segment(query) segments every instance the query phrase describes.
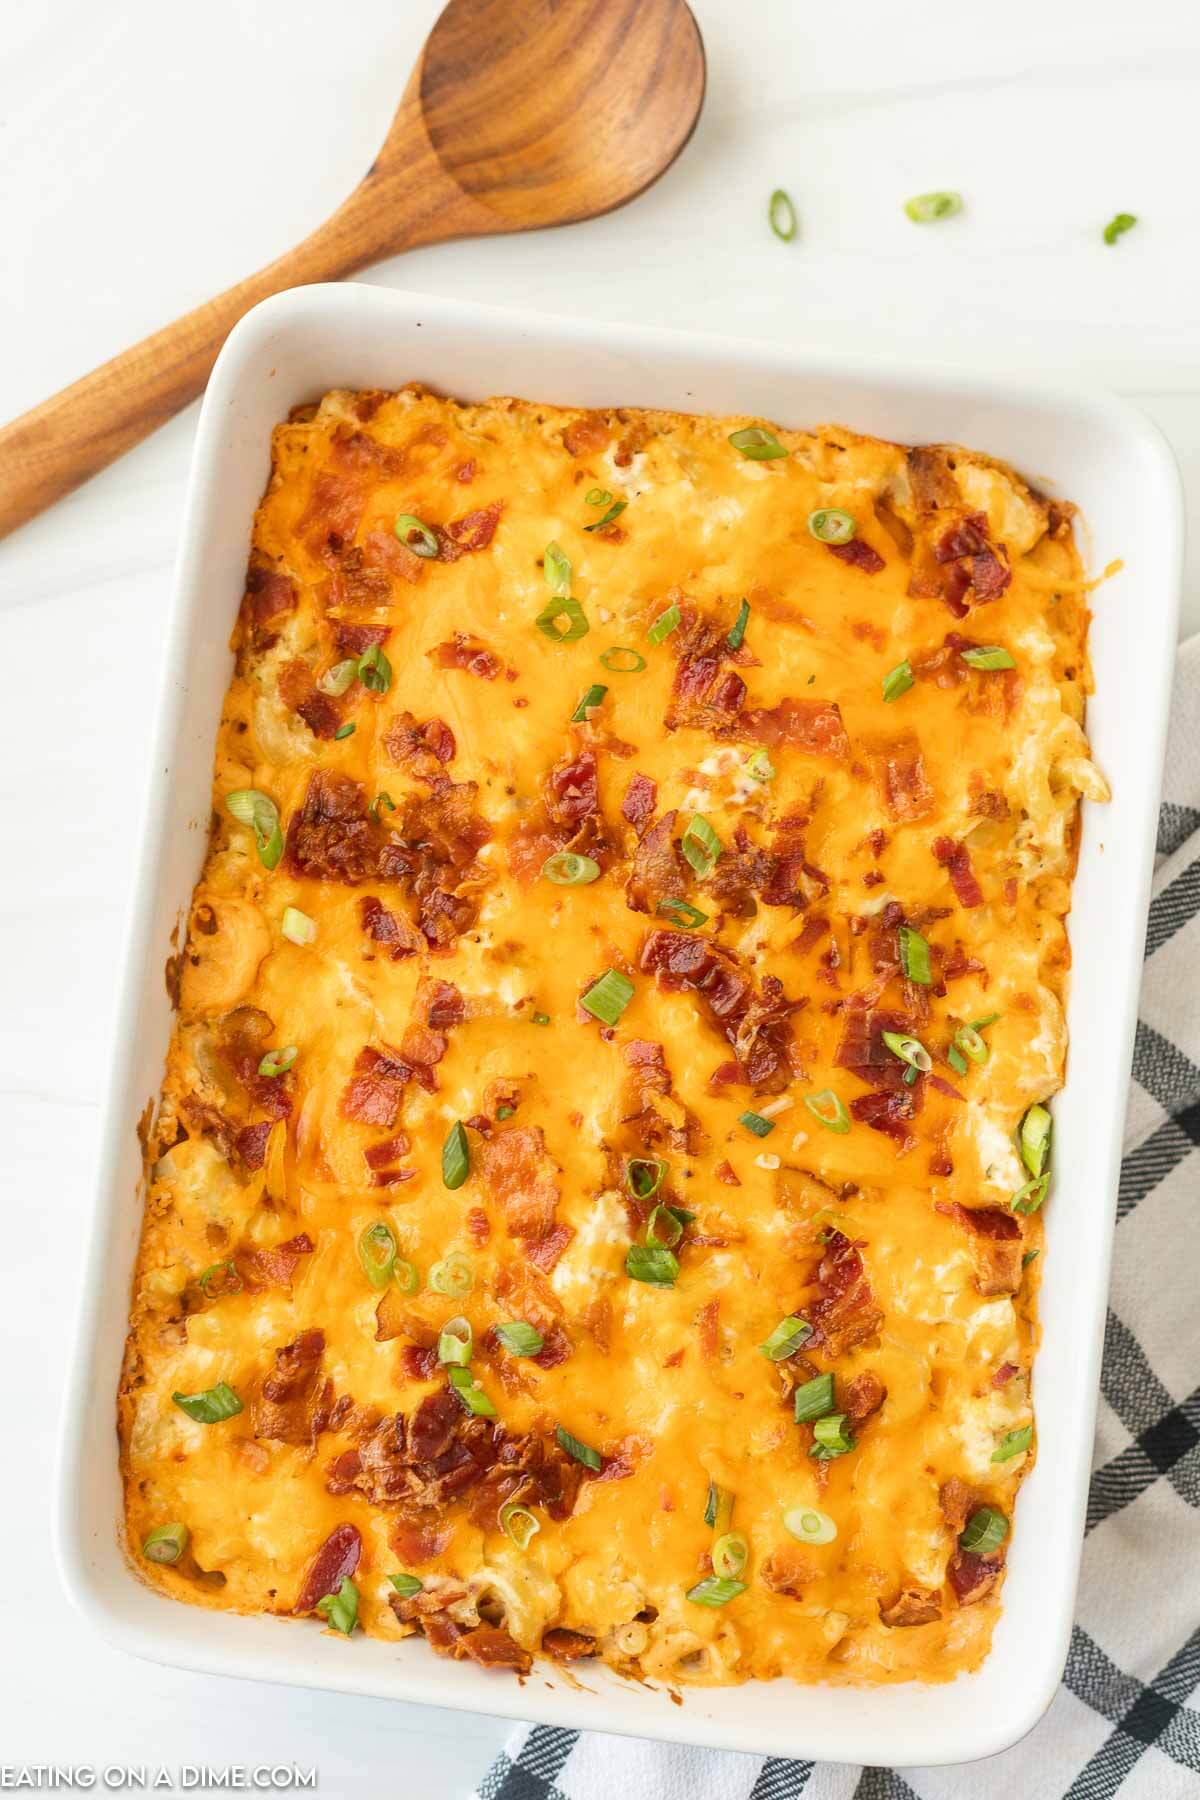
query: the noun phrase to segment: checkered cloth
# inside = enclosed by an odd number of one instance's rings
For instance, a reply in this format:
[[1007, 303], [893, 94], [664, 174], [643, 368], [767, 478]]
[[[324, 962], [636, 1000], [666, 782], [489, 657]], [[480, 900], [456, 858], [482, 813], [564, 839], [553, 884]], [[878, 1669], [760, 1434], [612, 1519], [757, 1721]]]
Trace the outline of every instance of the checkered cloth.
[[1115, 1260], [1077, 1617], [1061, 1688], [1044, 1719], [1018, 1746], [984, 1763], [939, 1769], [895, 1771], [701, 1750], [544, 1727], [520, 1727], [475, 1793], [478, 1800], [712, 1800], [1014, 1800], [1198, 1800], [1200, 1793], [1200, 1220], [1200, 636], [1180, 650], [1120, 1186]]

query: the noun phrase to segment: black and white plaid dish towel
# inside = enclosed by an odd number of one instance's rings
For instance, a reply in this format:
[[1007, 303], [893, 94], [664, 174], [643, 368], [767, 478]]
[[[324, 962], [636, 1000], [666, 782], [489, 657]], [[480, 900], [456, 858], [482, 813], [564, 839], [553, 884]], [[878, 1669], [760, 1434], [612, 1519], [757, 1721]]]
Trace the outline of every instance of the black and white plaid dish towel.
[[1200, 1800], [1200, 635], [1180, 648], [1128, 1112], [1100, 1405], [1076, 1621], [1062, 1686], [1044, 1719], [1020, 1744], [983, 1764], [905, 1771], [750, 1756], [554, 1728], [521, 1726], [479, 1786], [477, 1800], [795, 1800], [1127, 1800]]

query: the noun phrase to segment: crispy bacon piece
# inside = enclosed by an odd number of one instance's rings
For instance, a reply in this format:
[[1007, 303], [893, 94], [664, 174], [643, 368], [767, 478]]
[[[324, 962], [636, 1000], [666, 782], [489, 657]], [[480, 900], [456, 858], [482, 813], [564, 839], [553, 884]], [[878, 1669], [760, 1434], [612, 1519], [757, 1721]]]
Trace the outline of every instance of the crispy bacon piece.
[[817, 1571], [811, 1559], [803, 1554], [798, 1547], [785, 1544], [771, 1551], [760, 1566], [760, 1578], [771, 1591], [797, 1599], [803, 1599], [806, 1589], [816, 1579]]
[[573, 1353], [573, 1345], [571, 1339], [560, 1325], [554, 1324], [546, 1332], [542, 1350], [529, 1360], [544, 1370], [550, 1370], [563, 1364]]
[[406, 1420], [400, 1413], [381, 1421], [358, 1445], [359, 1466], [351, 1482], [373, 1505], [402, 1507], [409, 1511], [444, 1507], [449, 1501], [475, 1487], [497, 1459], [500, 1427], [467, 1413], [451, 1389], [441, 1388], [421, 1399]]
[[876, 765], [882, 796], [891, 818], [898, 822], [910, 822], [928, 815], [935, 803], [935, 794], [926, 774], [921, 746], [915, 734], [908, 733], [881, 748], [876, 755]]
[[849, 565], [857, 568], [870, 575], [878, 573], [886, 566], [883, 557], [864, 540], [856, 536], [843, 544], [829, 544], [825, 546], [829, 553]]
[[947, 1577], [959, 1606], [973, 1605], [990, 1593], [995, 1586], [1003, 1567], [1003, 1558], [982, 1556], [971, 1552], [956, 1550], [947, 1564]]
[[716, 1167], [714, 1171], [715, 1177], [724, 1184], [736, 1187], [741, 1185], [740, 1181], [728, 1160], [722, 1160]]
[[391, 960], [396, 961], [406, 956], [418, 953], [427, 948], [425, 939], [404, 913], [391, 912], [376, 896], [365, 896], [359, 900], [360, 919], [364, 932], [376, 943], [387, 949]]
[[599, 814], [599, 800], [596, 757], [592, 749], [584, 749], [576, 756], [566, 756], [552, 768], [545, 785], [546, 809], [553, 823], [574, 835], [584, 820]]
[[532, 1656], [518, 1645], [505, 1629], [484, 1624], [465, 1630], [439, 1615], [425, 1622], [425, 1635], [435, 1650], [460, 1660], [466, 1657], [485, 1667], [511, 1669], [522, 1675], [527, 1674], [532, 1666]]
[[233, 1147], [247, 1170], [256, 1171], [264, 1166], [267, 1145], [274, 1121], [265, 1120], [239, 1128], [233, 1134]]
[[559, 1627], [544, 1631], [540, 1648], [547, 1655], [558, 1661], [573, 1661], [592, 1657], [597, 1654], [597, 1646], [595, 1638], [581, 1632], [566, 1628]]
[[[543, 1235], [527, 1242], [526, 1255], [529, 1261], [546, 1273], [550, 1273], [575, 1235], [574, 1228], [560, 1224], [553, 1226]], [[523, 1235], [514, 1231], [513, 1235]]]
[[683, 932], [655, 929], [648, 932], [641, 949], [640, 968], [655, 973], [660, 985], [669, 989], [696, 991], [711, 1022], [733, 1046], [743, 1077], [759, 1092], [779, 1093], [791, 1079], [789, 1052], [791, 1041], [790, 1013], [795, 1009], [775, 977], [765, 977], [759, 994], [733, 956], [705, 940]]
[[324, 1333], [319, 1329], [304, 1330], [292, 1343], [276, 1351], [274, 1372], [263, 1379], [260, 1397], [251, 1405], [254, 1438], [278, 1441], [298, 1446], [312, 1445], [327, 1424], [333, 1398], [332, 1382], [321, 1381], [320, 1366], [325, 1346]]
[[354, 886], [377, 872], [379, 835], [368, 817], [362, 786], [348, 777], [317, 769], [311, 776], [301, 809], [291, 819], [287, 836], [286, 863], [290, 874], [320, 880], [338, 880]]
[[852, 1117], [898, 1142], [904, 1151], [912, 1148], [917, 1140], [908, 1128], [908, 1123], [915, 1115], [918, 1105], [919, 1085], [911, 1089], [897, 1089], [890, 1091], [879, 1091], [854, 1097], [849, 1108]]
[[634, 774], [630, 781], [621, 805], [622, 816], [635, 830], [640, 838], [654, 812], [657, 801], [657, 784], [650, 778], [640, 772]]
[[442, 779], [445, 765], [454, 759], [457, 747], [452, 729], [438, 717], [419, 722], [414, 715], [406, 711], [395, 716], [384, 737], [384, 746], [391, 760], [407, 769], [419, 779], [433, 782]]
[[252, 1249], [238, 1253], [234, 1260], [239, 1274], [248, 1287], [290, 1286], [299, 1263], [303, 1257], [312, 1253], [315, 1247], [307, 1233], [301, 1233], [268, 1249]]
[[937, 861], [947, 870], [957, 898], [964, 908], [974, 908], [983, 904], [984, 896], [972, 867], [969, 852], [965, 844], [943, 835], [933, 840], [932, 851]]
[[1019, 1366], [1005, 1361], [996, 1370], [991, 1379], [991, 1387], [996, 1388], [1003, 1388], [1015, 1376], [1020, 1373]]
[[806, 1308], [806, 1316], [813, 1327], [813, 1344], [822, 1348], [830, 1358], [836, 1358], [875, 1335], [883, 1320], [883, 1312], [876, 1304], [859, 1248], [838, 1231], [830, 1231], [816, 1275], [820, 1295]]
[[344, 657], [360, 657], [369, 649], [383, 644], [389, 635], [390, 626], [363, 624], [340, 620], [335, 623], [334, 636], [337, 650]]
[[276, 618], [295, 610], [298, 596], [295, 582], [286, 573], [260, 565], [252, 565], [248, 572], [243, 603], [244, 612], [253, 627], [262, 628]]
[[849, 741], [838, 705], [808, 698], [784, 698], [775, 708], [743, 711], [736, 722], [738, 734], [772, 747], [787, 745], [843, 762], [849, 755]]
[[880, 1603], [879, 1612], [881, 1623], [891, 1628], [904, 1628], [918, 1626], [941, 1620], [941, 1597], [939, 1591], [911, 1584], [901, 1589], [896, 1599], [887, 1605]]
[[976, 1285], [982, 1296], [1016, 1293], [1020, 1289], [1022, 1272], [1023, 1238], [1019, 1222], [1011, 1212], [999, 1207], [967, 1207], [960, 1204], [938, 1202], [935, 1210], [957, 1219], [968, 1233], [968, 1245], [975, 1267]]
[[842, 1012], [843, 1033], [835, 1054], [835, 1066], [851, 1069], [862, 1079], [877, 1087], [896, 1087], [902, 1083], [904, 1067], [883, 1042], [883, 1031], [904, 1034], [912, 1031], [912, 1022], [908, 1014], [895, 1010], [871, 1006], [856, 995], [850, 998]]
[[386, 838], [378, 853], [378, 872], [382, 879], [393, 880], [413, 894], [417, 903], [417, 922], [431, 948], [446, 949], [474, 923], [478, 908], [477, 894], [485, 873], [475, 859], [477, 851], [489, 840], [492, 831], [474, 808], [478, 791], [476, 783], [454, 783], [446, 779], [432, 785], [429, 794], [411, 794], [406, 800], [398, 828]]
[[309, 1566], [293, 1609], [294, 1614], [312, 1612], [321, 1598], [337, 1593], [343, 1580], [352, 1577], [358, 1565], [362, 1549], [361, 1535], [354, 1524], [340, 1524], [323, 1542]]
[[343, 1092], [340, 1103], [342, 1116], [360, 1123], [390, 1128], [394, 1125], [403, 1095], [403, 1088], [413, 1076], [413, 1069], [394, 1055], [364, 1045], [354, 1064], [355, 1074]]
[[503, 1207], [508, 1231], [512, 1236], [530, 1239], [544, 1239], [552, 1231], [559, 1190], [553, 1178], [541, 1127], [513, 1127], [497, 1132], [493, 1138], [480, 1146], [480, 1171], [492, 1197]]
[[939, 1488], [939, 1506], [946, 1524], [956, 1538], [964, 1529], [968, 1519], [980, 1503], [980, 1496], [974, 1488], [957, 1476], [952, 1476]]
[[397, 1519], [387, 1533], [389, 1546], [406, 1567], [430, 1562], [447, 1548], [452, 1538], [451, 1529], [441, 1529], [404, 1519]]
[[562, 432], [562, 441], [569, 454], [575, 458], [599, 451], [607, 445], [610, 439], [611, 429], [608, 419], [602, 414], [597, 412], [586, 412], [568, 424]]
[[281, 700], [301, 717], [316, 737], [331, 740], [342, 723], [342, 710], [335, 700], [321, 692], [315, 684], [311, 670], [305, 662], [293, 659], [284, 664], [279, 672], [278, 689]]
[[864, 1371], [844, 1384], [841, 1394], [841, 1405], [853, 1423], [861, 1423], [880, 1408], [887, 1395], [887, 1389], [880, 1379], [871, 1371]]
[[439, 544], [439, 559], [444, 562], [453, 562], [465, 554], [478, 552], [487, 549], [492, 541], [503, 510], [503, 503], [498, 501], [473, 511], [435, 531]]
[[677, 812], [672, 809], [644, 833], [636, 849], [625, 890], [627, 907], [636, 912], [653, 913], [662, 900], [681, 897], [685, 892], [687, 881], [686, 867], [673, 835]]
[[716, 1356], [720, 1346], [719, 1321], [719, 1297], [706, 1302], [700, 1310], [697, 1320], [697, 1339], [701, 1356], [707, 1360], [711, 1360]]
[[452, 641], [440, 644], [428, 653], [437, 667], [444, 669], [460, 669], [486, 680], [495, 680], [503, 665], [500, 660], [482, 641], [457, 632]]

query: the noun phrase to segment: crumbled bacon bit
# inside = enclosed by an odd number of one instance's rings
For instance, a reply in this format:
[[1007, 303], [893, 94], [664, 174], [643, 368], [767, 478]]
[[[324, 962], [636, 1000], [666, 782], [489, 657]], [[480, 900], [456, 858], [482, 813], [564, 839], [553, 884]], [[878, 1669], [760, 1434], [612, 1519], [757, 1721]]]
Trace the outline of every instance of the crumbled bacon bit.
[[826, 549], [840, 560], [869, 574], [876, 574], [886, 566], [885, 561], [876, 550], [862, 539], [856, 536], [843, 544], [826, 544]]
[[969, 851], [964, 843], [956, 841], [946, 836], [939, 836], [933, 840], [932, 849], [934, 857], [947, 871], [959, 902], [965, 908], [973, 908], [984, 904], [984, 895], [972, 868]]
[[641, 773], [635, 773], [631, 779], [621, 806], [621, 814], [641, 838], [649, 820], [653, 815], [657, 801], [657, 785], [652, 779]]
[[428, 653], [437, 667], [444, 669], [461, 669], [485, 680], [494, 680], [503, 666], [499, 658], [481, 641], [457, 632], [452, 641], [440, 644]]
[[312, 1612], [320, 1599], [338, 1592], [343, 1580], [352, 1577], [358, 1565], [362, 1549], [361, 1535], [354, 1524], [341, 1524], [325, 1539], [309, 1565], [293, 1610], [297, 1614]]

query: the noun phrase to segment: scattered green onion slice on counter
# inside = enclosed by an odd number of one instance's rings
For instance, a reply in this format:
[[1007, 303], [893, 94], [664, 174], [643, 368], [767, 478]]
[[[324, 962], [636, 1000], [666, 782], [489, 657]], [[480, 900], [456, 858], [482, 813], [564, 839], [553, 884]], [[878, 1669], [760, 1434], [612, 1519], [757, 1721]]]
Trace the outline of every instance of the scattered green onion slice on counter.
[[737, 1580], [743, 1572], [749, 1557], [749, 1542], [743, 1533], [734, 1531], [725, 1533], [715, 1539], [711, 1551], [711, 1561], [714, 1574], [722, 1579]]
[[581, 996], [580, 1003], [586, 1011], [606, 1025], [611, 1027], [616, 1025], [633, 997], [635, 991], [633, 982], [620, 972], [610, 968]]
[[1122, 212], [1116, 214], [1105, 227], [1103, 233], [1103, 240], [1106, 245], [1114, 245], [1122, 235], [1134, 227], [1137, 223], [1137, 216], [1129, 213]]
[[602, 703], [608, 692], [608, 688], [600, 684], [593, 684], [588, 687], [571, 716], [571, 723], [586, 722], [590, 711]]
[[974, 1027], [965, 1024], [959, 1026], [955, 1031], [952, 1042], [962, 1055], [977, 1064], [983, 1064], [988, 1060], [989, 1050], [987, 1043]]
[[1032, 1441], [1033, 1429], [1032, 1424], [1006, 1432], [1002, 1437], [991, 1455], [991, 1463], [1003, 1463], [1029, 1450]]
[[613, 496], [610, 491], [596, 487], [592, 487], [585, 497], [585, 503], [591, 506], [606, 507], [612, 503]]
[[837, 1537], [837, 1524], [828, 1514], [818, 1509], [800, 1506], [789, 1510], [783, 1514], [783, 1522], [786, 1530], [799, 1541], [811, 1545], [825, 1545]]
[[729, 436], [728, 442], [749, 460], [760, 461], [784, 458], [789, 454], [772, 432], [761, 426], [752, 426], [737, 430]]
[[979, 646], [961, 651], [962, 659], [973, 669], [988, 672], [1015, 669], [1016, 663], [1008, 650], [999, 646]]
[[449, 1320], [443, 1325], [439, 1334], [437, 1350], [439, 1364], [466, 1367], [470, 1364], [473, 1348], [473, 1330], [469, 1320], [460, 1315]]
[[552, 641], [558, 643], [568, 643], [577, 641], [587, 634], [591, 627], [578, 600], [568, 596], [561, 596], [554, 599], [538, 613], [534, 622], [541, 633]]
[[681, 612], [677, 604], [673, 603], [648, 627], [647, 636], [650, 642], [656, 645], [660, 644], [677, 628], [681, 621]]
[[832, 1373], [827, 1372], [812, 1379], [794, 1390], [794, 1417], [797, 1422], [813, 1421], [831, 1414], [834, 1404], [834, 1379]]
[[429, 1274], [429, 1285], [433, 1290], [455, 1298], [461, 1298], [471, 1291], [474, 1284], [474, 1270], [470, 1261], [463, 1253], [455, 1252], [433, 1265]]
[[726, 641], [732, 650], [736, 650], [740, 648], [743, 642], [751, 610], [748, 602], [744, 597], [740, 603], [739, 611], [734, 624], [727, 635]]
[[411, 1573], [399, 1572], [388, 1576], [388, 1580], [398, 1594], [403, 1598], [409, 1598], [424, 1590], [424, 1584], [422, 1580]]
[[854, 517], [847, 511], [835, 508], [821, 508], [810, 513], [806, 521], [809, 534], [825, 545], [844, 545], [856, 537], [857, 527]]
[[573, 573], [571, 563], [557, 542], [552, 541], [546, 547], [543, 559], [543, 573], [546, 584], [554, 595], [564, 597], [569, 596]]
[[575, 1437], [559, 1424], [555, 1431], [556, 1440], [560, 1447], [575, 1460], [593, 1471], [600, 1471], [603, 1465], [603, 1460], [601, 1454]]
[[713, 1608], [723, 1606], [746, 1591], [747, 1583], [714, 1575], [703, 1579], [686, 1592], [686, 1599], [692, 1603]]
[[784, 1360], [800, 1348], [812, 1335], [813, 1327], [799, 1315], [788, 1315], [775, 1327], [764, 1342], [757, 1347], [768, 1360], [777, 1361]]
[[356, 659], [350, 658], [337, 663], [319, 677], [316, 683], [318, 690], [327, 695], [337, 697], [345, 693], [353, 683], [358, 673], [358, 664]]
[[965, 1076], [968, 1072], [968, 1064], [961, 1051], [952, 1043], [947, 1050], [947, 1060], [952, 1069], [960, 1076]]
[[380, 1289], [387, 1285], [393, 1274], [397, 1256], [397, 1245], [393, 1231], [386, 1222], [381, 1220], [369, 1226], [360, 1234], [357, 1245], [359, 1260], [372, 1287]]
[[960, 192], [949, 190], [939, 190], [915, 196], [905, 202], [904, 210], [911, 221], [922, 224], [937, 221], [954, 215], [962, 210], [963, 200]]
[[735, 1497], [732, 1491], [710, 1480], [704, 1517], [704, 1523], [713, 1528], [717, 1536], [728, 1532], [732, 1518]]
[[748, 1110], [739, 1115], [739, 1123], [758, 1138], [763, 1138], [770, 1134], [775, 1128], [775, 1121], [753, 1111]]
[[653, 1209], [647, 1222], [646, 1233], [646, 1244], [652, 1248], [664, 1248], [673, 1250], [681, 1240], [686, 1225], [695, 1215], [671, 1207], [663, 1203], [657, 1203]]
[[316, 921], [295, 907], [286, 907], [283, 913], [281, 923], [281, 933], [284, 938], [297, 945], [305, 945], [313, 942], [317, 934]]
[[771, 193], [768, 209], [768, 220], [773, 233], [784, 242], [789, 242], [795, 238], [798, 226], [797, 217], [793, 203], [788, 193], [782, 189], [776, 189]]
[[171, 1399], [194, 1422], [207, 1425], [218, 1423], [240, 1414], [243, 1409], [243, 1402], [226, 1382], [222, 1381], [212, 1387], [191, 1395], [174, 1392]]
[[630, 1193], [639, 1200], [646, 1200], [653, 1197], [659, 1189], [669, 1166], [665, 1160], [654, 1158], [633, 1158], [625, 1166], [625, 1181]]
[[599, 878], [601, 872], [599, 864], [591, 858], [579, 853], [563, 851], [555, 853], [543, 864], [541, 872], [544, 878], [558, 885], [577, 886], [587, 885]]
[[368, 812], [376, 824], [380, 823], [381, 812], [384, 808], [391, 813], [397, 810], [396, 805], [388, 792], [382, 790], [368, 808]]
[[410, 1261], [397, 1257], [393, 1269], [394, 1280], [402, 1293], [414, 1294], [419, 1290], [420, 1278], [416, 1266]]
[[394, 534], [404, 546], [415, 554], [426, 559], [436, 558], [439, 553], [439, 544], [435, 533], [419, 519], [413, 515], [402, 513], [395, 519]]
[[855, 1448], [855, 1440], [851, 1432], [846, 1429], [846, 1414], [831, 1414], [816, 1419], [813, 1423], [814, 1443], [809, 1454], [821, 1460], [828, 1460], [849, 1452]]
[[470, 1172], [470, 1146], [465, 1129], [461, 1121], [455, 1121], [446, 1137], [442, 1152], [442, 1176], [444, 1188], [454, 1190], [462, 1186]]
[[708, 920], [709, 915], [682, 899], [668, 898], [659, 901], [656, 907], [656, 914], [669, 919], [675, 924], [686, 930], [696, 929]]
[[226, 808], [236, 822], [253, 827], [258, 854], [263, 866], [270, 870], [275, 869], [283, 852], [284, 840], [280, 827], [278, 810], [273, 801], [262, 791], [250, 788], [231, 791], [226, 797]]
[[379, 644], [374, 644], [365, 649], [357, 662], [357, 673], [364, 687], [369, 691], [383, 693], [389, 691], [393, 676], [392, 665]]
[[526, 1321], [518, 1320], [504, 1323], [493, 1327], [498, 1340], [509, 1353], [518, 1357], [533, 1357], [540, 1353], [544, 1346], [543, 1334]]
[[1009, 1527], [1008, 1520], [1003, 1514], [988, 1506], [983, 1506], [972, 1514], [958, 1540], [960, 1546], [964, 1551], [985, 1555], [998, 1548], [1007, 1538]]
[[914, 1037], [891, 1031], [884, 1031], [881, 1035], [883, 1043], [897, 1058], [914, 1070], [923, 1073], [929, 1072], [932, 1067], [932, 1059], [927, 1049]]
[[358, 1591], [354, 1583], [348, 1577], [343, 1579], [336, 1595], [327, 1595], [316, 1602], [316, 1611], [332, 1628], [348, 1637], [352, 1635], [358, 1620]]
[[270, 1079], [274, 1079], [289, 1071], [295, 1063], [298, 1055], [298, 1047], [293, 1045], [270, 1051], [264, 1055], [258, 1066], [259, 1075]]
[[1052, 1128], [1052, 1118], [1047, 1108], [1039, 1103], [1029, 1108], [1022, 1119], [1019, 1129], [1019, 1147], [1022, 1160], [1031, 1177], [1040, 1177], [1045, 1170], [1049, 1157]]
[[626, 1255], [625, 1272], [630, 1279], [652, 1286], [665, 1287], [673, 1286], [679, 1274], [679, 1262], [670, 1249], [651, 1245], [631, 1245]]
[[1039, 1210], [1047, 1195], [1050, 1177], [1048, 1171], [1039, 1177], [1031, 1177], [1012, 1197], [1010, 1209], [1024, 1216], [1031, 1215]]
[[170, 1565], [179, 1561], [187, 1546], [189, 1539], [188, 1527], [183, 1522], [173, 1522], [157, 1527], [150, 1531], [143, 1542], [142, 1553], [149, 1560], [157, 1564]]
[[915, 679], [910, 661], [906, 658], [885, 675], [882, 682], [882, 698], [885, 703], [892, 703], [913, 687]]
[[700, 879], [706, 878], [722, 853], [721, 840], [704, 815], [696, 814], [690, 821], [680, 841], [680, 847], [685, 858]]
[[932, 979], [929, 945], [922, 935], [913, 928], [906, 925], [900, 925], [898, 933], [900, 961], [903, 973], [909, 980], [922, 985], [931, 985]]
[[585, 532], [595, 532], [601, 530], [613, 522], [626, 509], [628, 502], [624, 500], [615, 500], [607, 508], [600, 518], [585, 526]]
[[[210, 1299], [227, 1296], [234, 1297], [242, 1291], [243, 1283], [233, 1259], [225, 1259], [206, 1268], [198, 1278], [198, 1285], [205, 1297]], [[220, 1276], [220, 1286], [216, 1284]]]
[[356, 726], [355, 722], [347, 722], [339, 727], [334, 733], [333, 737], [335, 741], [343, 740], [353, 735], [356, 730]]
[[449, 1382], [466, 1410], [476, 1416], [492, 1418], [498, 1416], [493, 1402], [479, 1384], [469, 1368], [460, 1366], [450, 1366], [447, 1371]]
[[774, 779], [776, 771], [766, 750], [759, 748], [746, 757], [744, 765], [745, 771], [752, 779], [763, 784]]
[[635, 649], [622, 646], [612, 646], [601, 654], [600, 659], [603, 666], [611, 672], [624, 673], [639, 673], [647, 667], [646, 659]]
[[519, 1549], [524, 1551], [541, 1528], [538, 1520], [528, 1507], [519, 1502], [510, 1500], [499, 1508], [498, 1521], [502, 1530]]
[[827, 1129], [839, 1134], [846, 1134], [850, 1129], [850, 1119], [844, 1104], [838, 1095], [831, 1089], [826, 1089], [804, 1097], [804, 1104], [815, 1119]]

